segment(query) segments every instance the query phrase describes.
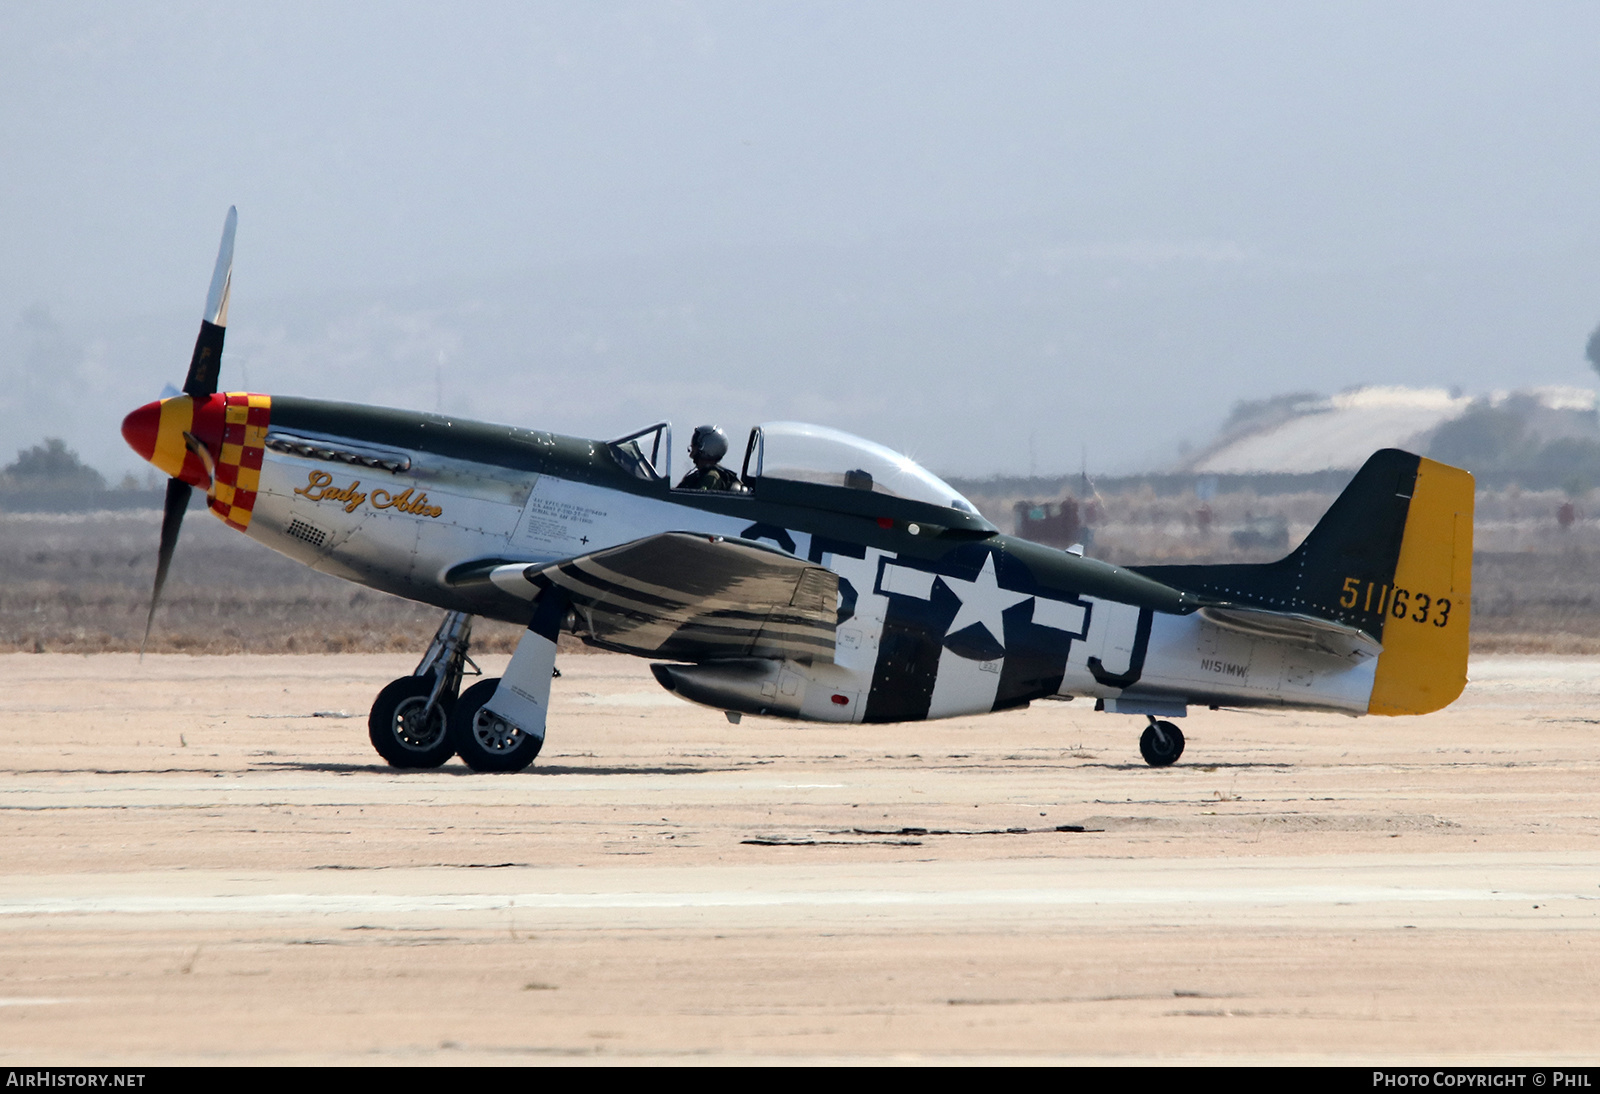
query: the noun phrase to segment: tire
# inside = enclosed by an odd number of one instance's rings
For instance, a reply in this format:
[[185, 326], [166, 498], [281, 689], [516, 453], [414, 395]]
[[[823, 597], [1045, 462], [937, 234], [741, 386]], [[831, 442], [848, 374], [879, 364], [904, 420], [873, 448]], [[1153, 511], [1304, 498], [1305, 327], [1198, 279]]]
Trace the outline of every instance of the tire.
[[513, 772], [522, 770], [532, 764], [542, 747], [543, 738], [532, 737], [482, 709], [494, 693], [499, 683], [499, 679], [487, 679], [477, 683], [462, 693], [455, 705], [450, 718], [450, 734], [456, 752], [469, 767], [478, 772]]
[[[1185, 740], [1181, 730], [1171, 722], [1161, 721], [1146, 728], [1140, 738], [1140, 751], [1147, 764], [1156, 767], [1168, 766], [1176, 762], [1184, 750]], [[1165, 735], [1166, 741], [1161, 740], [1161, 735]]]
[[420, 716], [434, 685], [431, 677], [408, 676], [394, 680], [379, 692], [369, 715], [369, 738], [376, 751], [394, 767], [412, 769], [436, 768], [448, 761], [455, 751], [449, 731], [449, 702], [442, 696], [426, 726], [420, 723]]

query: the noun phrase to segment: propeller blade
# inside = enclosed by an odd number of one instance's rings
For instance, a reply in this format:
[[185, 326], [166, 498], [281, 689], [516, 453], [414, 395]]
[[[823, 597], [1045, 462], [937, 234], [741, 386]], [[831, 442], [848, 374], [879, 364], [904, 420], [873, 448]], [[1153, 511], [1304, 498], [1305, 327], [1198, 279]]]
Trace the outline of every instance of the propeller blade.
[[[193, 398], [204, 399], [216, 393], [229, 304], [237, 209], [229, 206], [200, 329], [182, 391]], [[153, 625], [153, 621], [168, 575], [184, 517], [193, 492], [193, 486], [177, 478], [171, 478], [167, 483], [159, 545], [157, 569], [140, 654], [142, 660]], [[197, 437], [186, 431], [183, 435], [186, 449], [199, 457], [206, 470], [208, 496], [215, 486], [215, 461], [211, 452]], [[130, 427], [124, 423], [125, 436]]]
[[230, 207], [227, 215], [201, 326], [183, 389], [184, 394], [199, 397], [211, 396], [217, 390], [220, 360], [224, 341], [230, 292], [235, 230], [237, 222], [236, 207]]
[[207, 497], [214, 496], [216, 483], [216, 466], [215, 459], [207, 446], [192, 433], [185, 431], [183, 435], [186, 449], [197, 456], [203, 465], [207, 478], [206, 487]]
[[142, 658], [152, 628], [153, 618], [165, 584], [184, 516], [194, 487], [174, 477], [168, 481], [164, 506], [158, 557], [158, 566], [140, 654]]

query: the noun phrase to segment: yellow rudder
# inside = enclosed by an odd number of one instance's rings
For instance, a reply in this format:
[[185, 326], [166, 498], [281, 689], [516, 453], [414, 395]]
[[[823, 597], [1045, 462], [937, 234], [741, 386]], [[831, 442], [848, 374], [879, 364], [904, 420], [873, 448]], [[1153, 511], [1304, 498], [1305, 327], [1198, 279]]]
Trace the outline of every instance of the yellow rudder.
[[1460, 695], [1466, 682], [1469, 641], [1474, 495], [1474, 480], [1468, 472], [1424, 458], [1420, 460], [1404, 529], [1391, 592], [1386, 599], [1382, 645], [1367, 711], [1382, 715], [1424, 714], [1444, 708]]

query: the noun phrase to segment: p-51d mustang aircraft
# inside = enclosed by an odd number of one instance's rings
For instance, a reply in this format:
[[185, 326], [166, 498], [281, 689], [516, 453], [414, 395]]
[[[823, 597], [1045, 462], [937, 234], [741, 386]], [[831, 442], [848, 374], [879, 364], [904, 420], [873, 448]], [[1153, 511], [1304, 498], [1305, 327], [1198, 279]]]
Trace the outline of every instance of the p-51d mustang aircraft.
[[[1429, 713], [1454, 701], [1466, 682], [1474, 489], [1468, 473], [1395, 449], [1374, 454], [1297, 550], [1275, 564], [1118, 566], [1002, 535], [952, 488], [901, 454], [833, 429], [784, 421], [752, 429], [735, 491], [674, 489], [668, 422], [610, 441], [586, 440], [440, 415], [216, 389], [228, 305], [236, 214], [231, 209], [184, 392], [137, 408], [122, 424], [129, 445], [169, 476], [151, 620], [193, 488], [205, 489], [211, 510], [233, 528], [316, 569], [447, 611], [417, 671], [384, 687], [370, 710], [371, 743], [394, 766], [435, 767], [457, 753], [474, 770], [522, 770], [542, 747], [559, 633], [565, 629], [602, 648], [658, 659], [652, 672], [670, 692], [727, 712], [829, 722], [907, 722], [1011, 709], [1039, 699], [1092, 698], [1096, 709], [1145, 717], [1140, 751], [1152, 766], [1175, 762], [1185, 740], [1171, 720], [1192, 705], [1289, 708], [1390, 715]], [[461, 690], [475, 614], [527, 626], [504, 675]]]

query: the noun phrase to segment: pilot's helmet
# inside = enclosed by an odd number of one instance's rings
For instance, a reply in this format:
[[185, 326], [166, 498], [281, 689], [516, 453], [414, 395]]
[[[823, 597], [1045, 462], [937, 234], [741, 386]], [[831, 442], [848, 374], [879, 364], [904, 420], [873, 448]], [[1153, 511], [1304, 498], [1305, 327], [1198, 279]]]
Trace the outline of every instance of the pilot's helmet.
[[725, 433], [717, 425], [700, 425], [694, 430], [689, 447], [689, 454], [692, 459], [698, 461], [703, 459], [713, 463], [719, 462], [728, 452], [728, 440]]

